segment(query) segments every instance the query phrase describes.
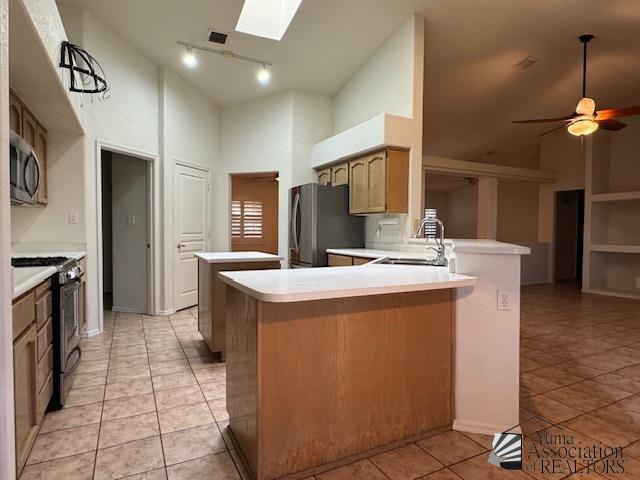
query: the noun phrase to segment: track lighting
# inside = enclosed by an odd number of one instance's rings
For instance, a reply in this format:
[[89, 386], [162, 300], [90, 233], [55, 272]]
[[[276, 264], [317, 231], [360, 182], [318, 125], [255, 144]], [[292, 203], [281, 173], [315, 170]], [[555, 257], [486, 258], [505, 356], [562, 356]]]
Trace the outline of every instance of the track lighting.
[[184, 53], [182, 58], [183, 62], [187, 67], [192, 68], [196, 67], [198, 63], [198, 60], [192, 49], [191, 45], [187, 45], [186, 50], [186, 52]]
[[186, 47], [186, 51], [183, 56], [182, 59], [185, 65], [190, 68], [193, 68], [198, 65], [198, 59], [193, 51], [196, 50], [212, 53], [225, 57], [245, 61], [252, 62], [261, 65], [261, 67], [257, 73], [257, 79], [260, 84], [265, 85], [269, 83], [271, 78], [271, 73], [269, 68], [272, 66], [272, 63], [262, 59], [241, 55], [228, 50], [220, 50], [208, 47], [195, 45], [187, 42], [177, 41], [179, 45]]
[[257, 79], [260, 84], [265, 85], [269, 83], [271, 78], [271, 74], [269, 70], [266, 65], [264, 65], [258, 70], [257, 75]]

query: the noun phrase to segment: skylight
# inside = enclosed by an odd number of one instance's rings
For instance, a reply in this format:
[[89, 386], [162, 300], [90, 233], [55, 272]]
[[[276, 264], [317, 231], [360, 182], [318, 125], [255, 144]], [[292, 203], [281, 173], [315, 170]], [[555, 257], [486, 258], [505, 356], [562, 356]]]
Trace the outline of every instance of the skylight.
[[303, 0], [245, 0], [245, 2], [236, 27], [236, 31], [275, 40], [281, 40], [288, 28], [300, 5]]

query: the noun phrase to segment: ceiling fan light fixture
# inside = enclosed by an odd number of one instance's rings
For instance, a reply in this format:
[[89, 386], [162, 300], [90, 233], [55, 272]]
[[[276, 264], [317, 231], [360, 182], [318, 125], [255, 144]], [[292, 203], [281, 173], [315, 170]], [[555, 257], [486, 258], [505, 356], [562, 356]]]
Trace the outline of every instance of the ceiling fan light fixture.
[[582, 119], [574, 122], [570, 124], [567, 128], [568, 132], [572, 135], [577, 136], [582, 136], [589, 135], [595, 132], [599, 127], [598, 123], [591, 119]]
[[595, 101], [591, 98], [587, 97], [583, 97], [578, 103], [576, 108], [576, 112], [580, 115], [584, 115], [591, 116], [594, 114], [596, 107]]

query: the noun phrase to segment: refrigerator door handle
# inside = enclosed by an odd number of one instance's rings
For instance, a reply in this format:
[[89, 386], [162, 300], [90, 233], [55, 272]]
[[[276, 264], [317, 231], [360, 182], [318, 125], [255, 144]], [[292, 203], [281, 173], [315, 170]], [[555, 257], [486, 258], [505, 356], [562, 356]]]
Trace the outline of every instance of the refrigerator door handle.
[[294, 245], [294, 249], [297, 255], [299, 252], [298, 226], [298, 222], [297, 220], [299, 208], [300, 200], [300, 194], [298, 191], [295, 196], [294, 201], [292, 212], [292, 225]]

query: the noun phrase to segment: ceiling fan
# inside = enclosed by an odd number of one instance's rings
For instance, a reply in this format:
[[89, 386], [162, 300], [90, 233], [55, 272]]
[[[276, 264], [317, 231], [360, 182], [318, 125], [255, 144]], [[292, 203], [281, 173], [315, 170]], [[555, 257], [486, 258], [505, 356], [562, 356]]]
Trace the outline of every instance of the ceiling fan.
[[631, 106], [601, 110], [596, 111], [596, 105], [594, 100], [586, 96], [587, 52], [587, 45], [595, 36], [590, 34], [586, 34], [578, 37], [579, 41], [583, 44], [583, 70], [582, 97], [578, 103], [575, 112], [565, 117], [524, 120], [513, 121], [512, 123], [522, 124], [531, 123], [544, 123], [563, 122], [561, 125], [537, 136], [542, 136], [555, 131], [566, 127], [568, 132], [575, 136], [589, 135], [595, 132], [599, 127], [605, 130], [618, 131], [627, 125], [615, 119], [621, 117], [632, 116], [640, 114], [640, 106]]

